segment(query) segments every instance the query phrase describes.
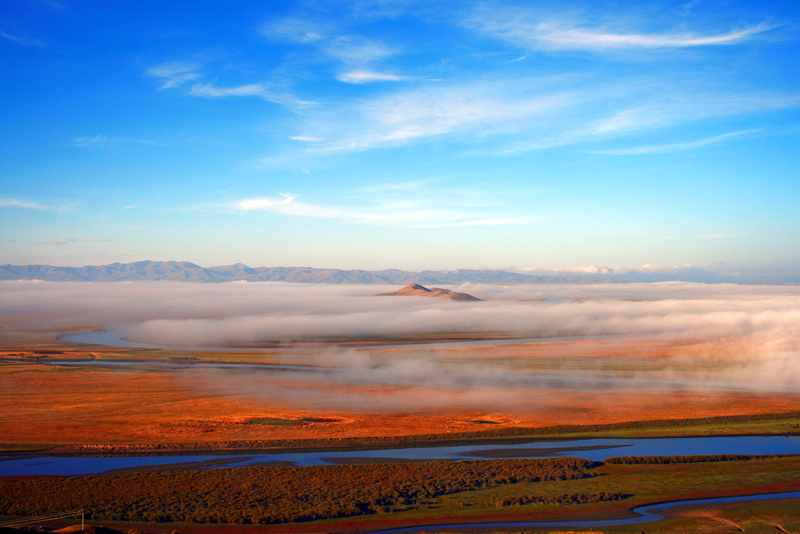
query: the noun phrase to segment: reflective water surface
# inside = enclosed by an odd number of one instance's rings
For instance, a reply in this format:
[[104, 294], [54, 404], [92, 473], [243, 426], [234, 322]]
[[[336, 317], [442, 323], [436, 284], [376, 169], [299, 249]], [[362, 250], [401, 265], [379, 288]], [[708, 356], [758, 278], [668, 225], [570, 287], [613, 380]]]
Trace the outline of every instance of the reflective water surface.
[[104, 473], [121, 470], [185, 469], [253, 466], [279, 463], [304, 466], [343, 463], [365, 463], [431, 460], [453, 461], [504, 458], [579, 457], [594, 461], [603, 461], [613, 456], [728, 454], [800, 454], [800, 436], [737, 436], [732, 437], [657, 438], [649, 439], [588, 439], [568, 441], [543, 441], [513, 444], [474, 445], [345, 451], [321, 451], [290, 453], [254, 454], [220, 454], [125, 456], [100, 456], [10, 455], [0, 456], [0, 476], [17, 475], [52, 475], [71, 476]]
[[607, 527], [651, 522], [663, 519], [659, 512], [678, 506], [696, 505], [720, 503], [743, 502], [755, 500], [770, 500], [792, 498], [800, 498], [800, 492], [784, 492], [786, 493], [766, 494], [679, 501], [641, 506], [631, 510], [639, 516], [623, 519], [580, 521], [545, 521], [482, 523], [471, 523], [413, 527], [373, 531], [373, 534], [394, 534], [430, 531], [443, 532], [468, 531], [473, 532], [479, 529], [560, 527], [577, 528]]

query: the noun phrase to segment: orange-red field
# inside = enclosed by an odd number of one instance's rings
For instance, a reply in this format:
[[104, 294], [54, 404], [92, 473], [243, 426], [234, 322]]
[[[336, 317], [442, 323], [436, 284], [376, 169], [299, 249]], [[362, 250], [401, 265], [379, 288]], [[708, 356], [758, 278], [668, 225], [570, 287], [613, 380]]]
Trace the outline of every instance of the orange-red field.
[[[451, 372], [461, 377], [503, 369], [502, 377], [542, 371], [557, 376], [591, 372], [593, 376], [689, 377], [700, 372], [713, 374], [716, 363], [708, 354], [729, 358], [733, 348], [723, 343], [637, 340], [575, 341], [465, 348], [412, 349], [396, 348], [370, 351], [366, 375], [354, 373], [332, 381], [305, 377], [303, 373], [265, 373], [211, 369], [135, 366], [115, 368], [61, 367], [43, 364], [64, 360], [93, 359], [101, 360], [166, 359], [190, 354], [74, 345], [51, 339], [4, 347], [6, 363], [0, 364], [0, 431], [3, 447], [20, 448], [69, 445], [205, 443], [212, 447], [230, 442], [312, 438], [333, 439], [490, 431], [513, 427], [542, 428], [570, 425], [601, 425], [631, 422], [799, 412], [800, 394], [788, 393], [645, 389], [582, 391], [563, 389], [504, 387], [502, 380], [461, 387], [444, 379], [440, 382], [413, 384], [414, 374], [405, 383], [378, 383], [369, 366], [388, 369], [388, 374], [402, 374], [404, 368], [396, 362], [435, 361], [437, 366], [422, 367], [421, 375]], [[319, 351], [294, 352], [193, 354], [193, 358], [219, 361], [324, 364], [335, 370], [339, 358], [357, 358], [354, 351], [320, 355]]]

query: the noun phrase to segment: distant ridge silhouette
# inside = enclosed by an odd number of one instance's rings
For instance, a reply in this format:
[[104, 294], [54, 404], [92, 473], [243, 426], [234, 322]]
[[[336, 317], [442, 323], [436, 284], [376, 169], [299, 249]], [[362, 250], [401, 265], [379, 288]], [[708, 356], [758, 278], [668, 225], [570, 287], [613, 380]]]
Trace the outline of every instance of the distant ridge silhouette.
[[389, 268], [380, 271], [329, 269], [305, 267], [250, 267], [242, 263], [205, 268], [190, 262], [166, 261], [140, 261], [129, 263], [114, 263], [100, 266], [64, 267], [45, 265], [0, 265], [0, 280], [85, 281], [119, 281], [164, 280], [209, 283], [236, 281], [277, 281], [299, 283], [344, 284], [392, 284], [456, 285], [464, 283], [508, 284], [539, 283], [599, 283], [666, 282], [672, 281], [706, 283], [774, 284], [800, 284], [800, 273], [792, 271], [781, 273], [745, 273], [734, 271], [728, 274], [723, 274], [695, 266], [685, 266], [673, 269], [655, 270], [650, 268], [632, 269], [606, 269], [596, 272], [567, 271], [530, 273], [488, 269], [475, 269], [407, 271]]
[[357, 270], [324, 269], [305, 267], [249, 267], [241, 263], [205, 268], [190, 262], [162, 261], [141, 261], [130, 263], [115, 263], [101, 266], [63, 267], [43, 265], [0, 265], [0, 280], [87, 281], [122, 281], [165, 280], [210, 283], [234, 281], [275, 281], [305, 283], [344, 284], [408, 284], [419, 283], [432, 284], [489, 283], [559, 283], [584, 281], [578, 278], [567, 276], [540, 276], [496, 270], [423, 271], [418, 272], [389, 269], [377, 271]]

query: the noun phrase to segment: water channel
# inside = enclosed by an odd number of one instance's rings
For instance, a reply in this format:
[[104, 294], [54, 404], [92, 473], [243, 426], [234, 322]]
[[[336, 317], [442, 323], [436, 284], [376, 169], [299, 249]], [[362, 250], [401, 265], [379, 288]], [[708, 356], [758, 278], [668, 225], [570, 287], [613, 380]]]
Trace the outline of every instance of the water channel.
[[170, 455], [104, 456], [70, 455], [8, 454], [0, 456], [0, 476], [21, 475], [49, 475], [72, 476], [127, 471], [169, 469], [199, 469], [269, 465], [291, 465], [306, 466], [351, 463], [372, 463], [430, 461], [438, 460], [451, 461], [515, 458], [578, 457], [594, 461], [603, 461], [613, 456], [748, 454], [757, 455], [786, 454], [800, 454], [800, 436], [733, 436], [725, 437], [662, 438], [642, 439], [585, 439], [569, 441], [543, 441], [509, 444], [469, 445], [440, 447], [276, 453]]
[[[748, 454], [755, 455], [800, 454], [800, 436], [735, 436], [729, 437], [656, 438], [650, 439], [585, 439], [569, 441], [548, 441], [495, 445], [474, 445], [345, 451], [323, 451], [284, 453], [106, 456], [11, 454], [0, 456], [0, 476], [19, 475], [53, 475], [68, 476], [171, 469], [204, 469], [269, 465], [296, 465], [300, 466], [444, 460], [449, 461], [513, 458], [579, 457], [594, 461], [603, 461], [613, 456]], [[659, 513], [669, 508], [680, 506], [791, 498], [800, 498], [800, 492], [782, 493], [706, 499], [654, 504], [634, 508], [630, 518], [586, 521], [535, 521], [457, 524], [413, 527], [378, 531], [374, 534], [402, 534], [427, 531], [474, 531], [498, 529], [559, 527], [576, 528], [598, 528], [651, 522], [663, 519]], [[274, 348], [181, 347], [142, 343], [124, 339], [113, 329], [63, 333], [60, 340], [122, 347], [179, 350], [236, 351], [311, 350], [307, 348], [278, 347]], [[403, 348], [463, 347], [575, 340], [584, 337], [558, 337], [433, 343], [402, 345]], [[315, 373], [330, 373], [336, 370], [321, 367], [267, 364], [233, 364], [196, 362], [190, 365], [213, 367], [245, 367], [270, 371], [303, 371]], [[62, 362], [51, 362], [56, 365], [129, 365], [178, 366], [187, 364], [178, 362]], [[398, 344], [356, 347], [369, 349], [398, 348]]]
[[[208, 347], [158, 344], [135, 341], [124, 337], [124, 333], [115, 329], [100, 329], [64, 332], [58, 335], [57, 340], [115, 347], [211, 352], [215, 351], [234, 352], [296, 351], [304, 351], [315, 350], [315, 347], [299, 347], [288, 344], [262, 348], [258, 347], [226, 347], [216, 346]], [[615, 335], [569, 336], [489, 339], [465, 341], [436, 341], [424, 343], [405, 343], [366, 345], [353, 346], [348, 348], [371, 350], [390, 349], [402, 348], [407, 349], [477, 347], [563, 341], [572, 341], [588, 339], [616, 339], [623, 336]]]
[[455, 532], [464, 531], [472, 533], [482, 530], [500, 529], [535, 528], [555, 527], [572, 528], [599, 528], [652, 522], [661, 520], [665, 517], [659, 513], [671, 508], [683, 506], [768, 500], [800, 498], [800, 492], [783, 492], [785, 493], [765, 494], [679, 501], [641, 506], [631, 510], [635, 517], [620, 519], [599, 520], [533, 521], [486, 523], [470, 523], [412, 527], [374, 531], [368, 534], [401, 534], [430, 531], [437, 532]]

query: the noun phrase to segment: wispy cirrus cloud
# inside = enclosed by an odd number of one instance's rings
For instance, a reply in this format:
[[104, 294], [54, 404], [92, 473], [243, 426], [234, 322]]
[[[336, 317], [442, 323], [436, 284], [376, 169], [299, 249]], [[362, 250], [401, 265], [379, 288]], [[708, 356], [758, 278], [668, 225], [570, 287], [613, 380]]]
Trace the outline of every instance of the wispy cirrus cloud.
[[346, 83], [357, 84], [376, 82], [396, 82], [410, 79], [410, 78], [393, 74], [364, 70], [355, 70], [351, 71], [345, 72], [337, 76], [338, 80]]
[[699, 148], [710, 145], [721, 143], [729, 139], [753, 134], [762, 131], [757, 129], [745, 130], [732, 132], [690, 142], [654, 145], [635, 147], [623, 149], [601, 150], [590, 151], [593, 153], [614, 156], [638, 155], [668, 153]]
[[374, 64], [403, 52], [400, 48], [390, 46], [378, 40], [342, 30], [332, 20], [322, 21], [293, 17], [288, 17], [281, 20], [273, 21], [262, 26], [262, 34], [269, 39], [304, 45], [317, 55], [317, 60], [333, 61], [344, 67], [343, 71], [336, 75], [336, 79], [344, 83], [361, 84], [377, 82], [400, 81], [407, 78], [397, 74], [373, 69]]
[[[380, 147], [400, 146], [433, 138], [461, 139], [480, 148], [477, 153], [511, 155], [554, 147], [620, 138], [640, 132], [722, 117], [742, 116], [800, 107], [800, 94], [774, 92], [746, 93], [711, 87], [699, 82], [651, 78], [646, 76], [621, 80], [600, 81], [577, 74], [563, 76], [558, 80], [501, 76], [493, 80], [475, 79], [452, 83], [412, 85], [364, 99], [330, 105], [320, 102], [317, 112], [304, 115], [293, 139], [314, 140], [314, 144], [304, 149], [304, 156], [364, 151]], [[759, 129], [753, 128], [704, 139], [662, 145], [592, 151], [608, 155], [627, 155], [687, 150], [757, 133]], [[265, 158], [264, 165], [277, 164]]]
[[0, 31], [0, 36], [19, 45], [23, 46], [41, 48], [45, 47], [45, 43], [41, 40], [25, 36], [14, 35], [4, 31]]
[[64, 239], [59, 239], [41, 242], [32, 243], [32, 245], [42, 245], [46, 246], [50, 245], [60, 247], [62, 247], [68, 244], [83, 242], [108, 242], [112, 240], [104, 238], [62, 238]]
[[[800, 94], [784, 93], [739, 93], [694, 89], [687, 83], [685, 87], [675, 83], [665, 86], [643, 80], [622, 86], [596, 87], [594, 92], [584, 92], [583, 101], [576, 109], [584, 111], [582, 116], [559, 115], [552, 124], [553, 128], [543, 134], [510, 143], [496, 153], [502, 154], [513, 154], [549, 148], [623, 137], [640, 132], [728, 116], [742, 116], [800, 107]], [[726, 141], [731, 138], [753, 134], [761, 130], [753, 129], [734, 132], [710, 138], [668, 145], [635, 147], [622, 149], [594, 150], [590, 152], [607, 155], [630, 155], [687, 150]], [[632, 107], [628, 102], [638, 102]], [[608, 96], [616, 93], [615, 97]]]
[[261, 82], [226, 86], [221, 86], [214, 82], [204, 82], [200, 64], [185, 62], [171, 62], [151, 67], [145, 71], [145, 75], [159, 79], [163, 82], [159, 89], [175, 89], [184, 88], [187, 95], [204, 98], [255, 97], [284, 106], [291, 109], [296, 109], [312, 105], [312, 102], [298, 98], [273, 84]]
[[200, 76], [198, 72], [200, 67], [196, 63], [182, 62], [165, 63], [148, 68], [145, 73], [148, 76], [161, 79], [162, 83], [160, 89], [166, 89], [179, 87], [186, 83], [197, 80]]
[[676, 124], [699, 119], [765, 112], [800, 106], [800, 93], [750, 92], [711, 91], [700, 88], [664, 86], [655, 83], [646, 85], [646, 89], [650, 94], [639, 92], [632, 95], [642, 103], [632, 107], [623, 107], [609, 116], [592, 122], [591, 130], [598, 134], [617, 133]]
[[751, 39], [775, 28], [763, 23], [721, 32], [706, 32], [666, 29], [659, 32], [642, 32], [637, 27], [637, 22], [627, 17], [619, 17], [615, 23], [595, 23], [572, 19], [571, 15], [546, 13], [533, 9], [519, 9], [482, 6], [464, 18], [462, 24], [488, 35], [527, 49], [549, 52], [570, 51], [604, 54], [626, 51], [661, 50], [734, 45]]
[[537, 86], [514, 80], [491, 82], [481, 80], [452, 84], [438, 84], [399, 91], [346, 105], [338, 105], [317, 116], [309, 117], [302, 135], [327, 140], [306, 150], [311, 154], [325, 154], [366, 150], [377, 147], [403, 145], [416, 140], [447, 135], [463, 136], [475, 134], [474, 139], [488, 138], [494, 135], [531, 128], [536, 120], [556, 115], [566, 107], [572, 106], [571, 93], [544, 93]]
[[63, 210], [72, 206], [70, 205], [47, 205], [35, 202], [28, 201], [12, 198], [0, 198], [0, 208], [15, 208], [28, 209], [40, 211], [55, 210]]
[[145, 139], [137, 139], [114, 137], [99, 134], [92, 137], [79, 137], [73, 139], [74, 146], [83, 147], [93, 147], [124, 144], [131, 143], [138, 144], [155, 145], [159, 144], [154, 141]]
[[188, 93], [189, 95], [206, 98], [251, 97], [256, 97], [285, 107], [292, 110], [300, 110], [315, 105], [315, 102], [297, 97], [287, 92], [273, 87], [269, 84], [261, 83], [247, 84], [235, 86], [221, 87], [208, 83], [203, 85], [199, 83], [192, 86]]
[[331, 20], [320, 19], [312, 20], [306, 17], [292, 16], [288, 16], [277, 20], [272, 20], [262, 25], [260, 29], [261, 34], [267, 38], [274, 41], [292, 43], [298, 43], [302, 44], [322, 41], [330, 38], [334, 34], [339, 32]]
[[384, 225], [421, 228], [449, 228], [473, 226], [490, 226], [524, 224], [537, 220], [536, 216], [495, 216], [464, 208], [431, 206], [423, 202], [405, 201], [384, 201], [372, 206], [356, 207], [329, 206], [309, 204], [298, 201], [299, 195], [283, 193], [276, 197], [263, 197], [244, 199], [228, 205], [234, 210], [247, 212], [262, 211], [277, 213], [285, 215], [315, 218], [334, 219], [350, 223]]
[[256, 83], [227, 87], [217, 87], [211, 84], [197, 84], [192, 86], [189, 92], [190, 95], [212, 98], [235, 96], [254, 96], [268, 99], [272, 96], [264, 84]]

